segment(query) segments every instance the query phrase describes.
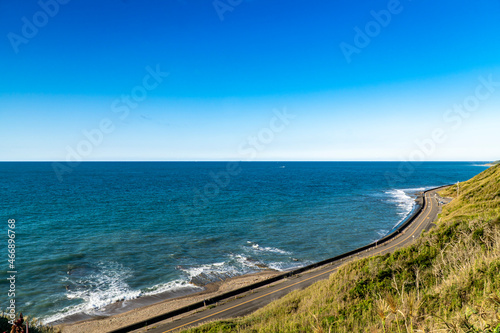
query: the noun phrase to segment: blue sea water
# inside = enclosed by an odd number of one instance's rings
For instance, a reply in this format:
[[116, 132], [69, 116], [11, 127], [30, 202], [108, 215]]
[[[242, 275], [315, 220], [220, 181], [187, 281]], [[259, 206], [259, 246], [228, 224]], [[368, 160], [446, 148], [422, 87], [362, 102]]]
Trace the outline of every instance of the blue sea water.
[[[393, 230], [414, 208], [415, 193], [424, 189], [466, 180], [486, 169], [481, 162], [432, 162], [417, 164], [390, 162], [252, 162], [232, 164], [221, 162], [89, 162], [73, 166], [60, 180], [54, 171], [52, 163], [0, 162], [0, 215], [4, 221], [4, 260], [0, 271], [7, 272], [7, 219], [16, 219], [16, 310], [42, 318], [48, 323], [55, 322], [75, 313], [102, 314], [106, 306], [120, 300], [128, 300], [169, 291], [197, 291], [202, 284], [231, 276], [255, 272], [265, 268], [287, 270], [337, 255], [374, 241]], [[2, 310], [7, 307], [8, 281], [3, 277], [0, 281], [0, 297]]]

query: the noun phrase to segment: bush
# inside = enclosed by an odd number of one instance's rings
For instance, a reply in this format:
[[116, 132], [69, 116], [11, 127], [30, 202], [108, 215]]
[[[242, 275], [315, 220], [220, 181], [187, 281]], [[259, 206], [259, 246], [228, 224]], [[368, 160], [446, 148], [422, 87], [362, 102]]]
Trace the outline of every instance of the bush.
[[[33, 320], [28, 320], [29, 330], [30, 333], [56, 333], [56, 331], [51, 327], [40, 325], [37, 321]], [[12, 328], [12, 326], [9, 322], [10, 318], [7, 318], [4, 313], [4, 315], [0, 316], [0, 332], [5, 332], [10, 333]], [[22, 317], [21, 313], [18, 317]], [[23, 328], [25, 327], [24, 323], [23, 325], [22, 324]]]

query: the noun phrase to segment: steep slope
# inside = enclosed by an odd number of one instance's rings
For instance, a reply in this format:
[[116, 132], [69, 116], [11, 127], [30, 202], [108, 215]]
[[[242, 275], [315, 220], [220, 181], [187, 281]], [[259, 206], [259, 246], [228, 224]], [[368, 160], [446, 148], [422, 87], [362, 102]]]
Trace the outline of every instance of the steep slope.
[[495, 165], [468, 181], [450, 187], [440, 192], [441, 196], [451, 197], [455, 198], [459, 195], [458, 200], [454, 200], [443, 208], [443, 220], [450, 221], [450, 220], [464, 218], [469, 219], [478, 217], [485, 218], [491, 218], [500, 216], [500, 165]]

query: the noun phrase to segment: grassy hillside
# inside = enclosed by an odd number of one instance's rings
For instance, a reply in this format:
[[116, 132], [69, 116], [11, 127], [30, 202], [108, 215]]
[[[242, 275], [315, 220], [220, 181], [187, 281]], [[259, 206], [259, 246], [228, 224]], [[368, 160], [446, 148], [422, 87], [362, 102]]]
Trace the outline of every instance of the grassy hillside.
[[441, 196], [456, 198], [459, 194], [458, 200], [453, 201], [444, 207], [442, 217], [442, 221], [450, 221], [456, 219], [472, 219], [476, 218], [491, 219], [500, 216], [500, 165], [495, 165], [468, 181], [450, 187], [440, 192]]
[[[460, 196], [443, 209], [438, 226], [425, 233], [412, 245], [391, 254], [364, 259], [343, 266], [327, 280], [321, 281], [304, 290], [294, 292], [247, 317], [205, 324], [188, 332], [397, 332], [500, 332], [500, 165], [496, 165], [469, 181], [460, 184]], [[442, 195], [453, 197], [458, 192], [455, 186], [443, 191]]]

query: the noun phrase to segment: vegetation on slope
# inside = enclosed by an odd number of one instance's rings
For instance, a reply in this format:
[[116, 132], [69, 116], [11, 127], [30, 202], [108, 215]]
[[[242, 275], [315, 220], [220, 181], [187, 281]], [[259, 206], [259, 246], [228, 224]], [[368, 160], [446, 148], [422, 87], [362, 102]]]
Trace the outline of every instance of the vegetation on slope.
[[[443, 209], [438, 226], [425, 233], [410, 246], [386, 255], [363, 259], [344, 265], [327, 280], [321, 281], [302, 291], [295, 291], [251, 315], [238, 319], [214, 322], [189, 330], [189, 332], [408, 332], [500, 332], [500, 165], [496, 165], [469, 181], [460, 184], [460, 196]], [[456, 185], [441, 192], [445, 196], [456, 197], [457, 190]]]
[[454, 200], [443, 208], [442, 221], [449, 222], [453, 220], [469, 220], [477, 218], [490, 219], [500, 216], [500, 165], [495, 165], [468, 181], [454, 185], [440, 192], [440, 196], [457, 198], [455, 197], [459, 196], [457, 200]]

